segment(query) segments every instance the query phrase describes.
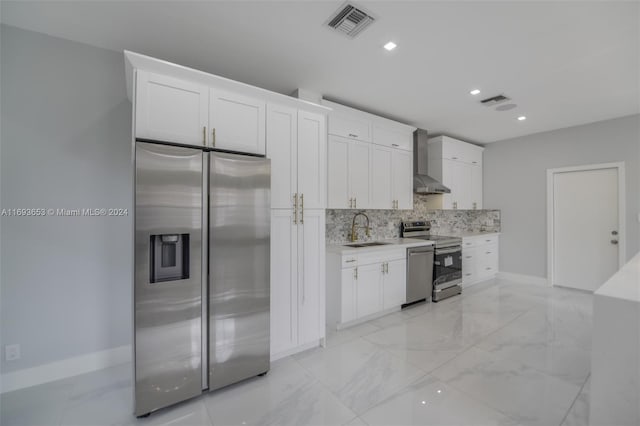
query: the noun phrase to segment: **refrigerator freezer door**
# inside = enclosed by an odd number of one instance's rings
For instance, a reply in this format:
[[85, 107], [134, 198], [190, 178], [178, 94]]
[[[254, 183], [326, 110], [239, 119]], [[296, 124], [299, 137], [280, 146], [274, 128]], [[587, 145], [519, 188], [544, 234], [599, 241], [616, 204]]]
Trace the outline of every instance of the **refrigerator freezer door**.
[[261, 158], [232, 154], [211, 152], [210, 156], [209, 223], [209, 389], [213, 390], [265, 372], [269, 370], [270, 348], [270, 160]]
[[200, 394], [202, 389], [201, 322], [202, 229], [203, 155], [201, 150], [136, 142], [135, 231], [134, 349], [135, 353], [135, 414], [139, 416]]

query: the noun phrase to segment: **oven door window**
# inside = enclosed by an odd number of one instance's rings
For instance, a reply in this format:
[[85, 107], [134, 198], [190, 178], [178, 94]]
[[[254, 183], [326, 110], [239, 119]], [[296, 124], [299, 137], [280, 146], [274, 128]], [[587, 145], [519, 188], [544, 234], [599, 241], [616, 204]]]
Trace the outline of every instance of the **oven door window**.
[[449, 282], [461, 280], [462, 276], [462, 258], [461, 249], [450, 249], [435, 250], [434, 263], [434, 286], [441, 286]]

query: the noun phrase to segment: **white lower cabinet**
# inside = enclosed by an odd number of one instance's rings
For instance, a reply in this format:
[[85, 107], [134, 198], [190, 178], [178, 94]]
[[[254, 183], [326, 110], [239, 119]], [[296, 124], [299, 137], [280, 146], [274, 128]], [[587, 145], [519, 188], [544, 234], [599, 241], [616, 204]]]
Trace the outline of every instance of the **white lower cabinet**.
[[383, 304], [381, 287], [382, 285], [382, 278], [381, 265], [380, 263], [365, 265], [356, 267], [356, 283], [355, 287], [356, 293], [356, 317], [359, 318], [373, 314], [382, 310]]
[[276, 359], [318, 345], [324, 337], [325, 327], [325, 211], [321, 209], [304, 211], [304, 217], [300, 214], [297, 219], [292, 209], [272, 209], [271, 217], [271, 358]]
[[468, 286], [487, 279], [494, 278], [499, 271], [499, 241], [498, 234], [486, 234], [480, 236], [464, 237], [462, 245], [462, 262], [463, 286]]
[[371, 318], [377, 314], [382, 314], [401, 307], [406, 301], [406, 248], [385, 252], [358, 252], [358, 255], [343, 255], [331, 252], [327, 254], [327, 324], [331, 327], [341, 327], [346, 324], [354, 323], [358, 320]]

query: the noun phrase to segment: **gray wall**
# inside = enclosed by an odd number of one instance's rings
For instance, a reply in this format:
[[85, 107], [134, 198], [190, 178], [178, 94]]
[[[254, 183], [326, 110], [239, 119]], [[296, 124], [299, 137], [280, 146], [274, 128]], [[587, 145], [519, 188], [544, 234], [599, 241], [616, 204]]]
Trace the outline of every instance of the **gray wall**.
[[[542, 277], [546, 277], [546, 243], [546, 169], [560, 167], [624, 161], [626, 170], [626, 217], [627, 259], [640, 250], [640, 229], [637, 216], [640, 211], [640, 115], [631, 116], [517, 138], [488, 144], [484, 153], [484, 208], [501, 209], [500, 267], [501, 271]], [[598, 194], [593, 193], [594, 206], [598, 201]]]
[[[1, 208], [131, 208], [131, 169], [130, 165], [131, 105], [126, 96], [123, 54], [2, 25], [1, 42]], [[1, 331], [3, 344], [18, 343], [22, 345], [22, 360], [9, 362], [2, 360], [1, 371], [8, 372], [130, 343], [132, 253], [130, 244], [131, 217], [1, 217]]]

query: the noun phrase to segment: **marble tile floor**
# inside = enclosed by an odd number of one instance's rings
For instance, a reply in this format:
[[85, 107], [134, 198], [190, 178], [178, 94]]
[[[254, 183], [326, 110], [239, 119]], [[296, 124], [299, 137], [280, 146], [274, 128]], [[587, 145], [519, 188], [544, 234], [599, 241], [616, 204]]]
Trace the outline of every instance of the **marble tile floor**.
[[466, 289], [462, 295], [436, 304], [424, 304], [340, 331], [328, 330], [326, 347], [315, 349], [274, 362], [268, 376], [252, 379], [157, 412], [143, 420], [132, 416], [131, 365], [124, 365], [4, 394], [0, 398], [0, 422], [1, 426], [62, 425], [95, 426], [116, 425], [475, 425], [526, 425], [563, 426], [588, 425], [592, 295], [583, 292], [493, 280]]

